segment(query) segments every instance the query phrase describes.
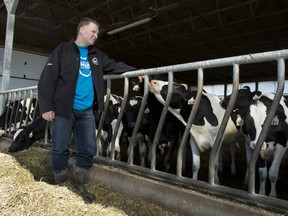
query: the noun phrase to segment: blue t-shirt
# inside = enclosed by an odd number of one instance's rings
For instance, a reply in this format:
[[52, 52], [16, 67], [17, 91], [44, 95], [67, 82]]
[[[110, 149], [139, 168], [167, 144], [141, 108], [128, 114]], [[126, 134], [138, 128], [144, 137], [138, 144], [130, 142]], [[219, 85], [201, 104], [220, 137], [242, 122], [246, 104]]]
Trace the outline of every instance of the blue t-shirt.
[[78, 47], [80, 51], [80, 65], [78, 78], [74, 100], [73, 109], [78, 110], [86, 110], [91, 108], [93, 104], [94, 97], [94, 93], [92, 77], [90, 66], [88, 59], [88, 48], [79, 46]]

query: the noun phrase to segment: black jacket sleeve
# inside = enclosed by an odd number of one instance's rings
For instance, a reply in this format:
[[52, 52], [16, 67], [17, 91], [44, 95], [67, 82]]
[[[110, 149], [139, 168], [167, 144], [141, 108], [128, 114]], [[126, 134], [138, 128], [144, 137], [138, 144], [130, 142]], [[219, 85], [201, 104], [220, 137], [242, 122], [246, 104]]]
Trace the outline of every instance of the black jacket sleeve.
[[113, 59], [109, 58], [105, 53], [102, 53], [103, 72], [105, 74], [114, 74], [123, 73], [127, 71], [130, 71], [138, 69], [136, 68], [128, 65], [122, 62], [118, 62]]

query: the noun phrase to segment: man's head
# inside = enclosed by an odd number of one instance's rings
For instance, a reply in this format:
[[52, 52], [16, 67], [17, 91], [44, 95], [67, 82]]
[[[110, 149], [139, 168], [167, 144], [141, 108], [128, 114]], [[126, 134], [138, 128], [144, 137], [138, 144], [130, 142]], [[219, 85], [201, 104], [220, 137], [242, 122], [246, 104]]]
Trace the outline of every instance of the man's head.
[[79, 22], [77, 30], [77, 35], [76, 44], [82, 46], [88, 46], [93, 45], [96, 41], [98, 37], [99, 31], [100, 26], [99, 26], [98, 22], [93, 19], [89, 18], [84, 18]]

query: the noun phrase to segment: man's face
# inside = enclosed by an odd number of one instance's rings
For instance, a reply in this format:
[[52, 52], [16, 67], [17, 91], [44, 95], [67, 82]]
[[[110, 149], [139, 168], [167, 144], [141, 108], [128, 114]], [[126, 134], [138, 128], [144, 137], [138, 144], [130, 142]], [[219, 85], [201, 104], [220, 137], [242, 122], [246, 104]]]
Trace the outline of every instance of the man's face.
[[97, 25], [93, 23], [89, 23], [91, 24], [81, 27], [81, 32], [80, 32], [81, 34], [83, 43], [88, 46], [93, 45], [96, 41], [98, 37], [99, 29]]

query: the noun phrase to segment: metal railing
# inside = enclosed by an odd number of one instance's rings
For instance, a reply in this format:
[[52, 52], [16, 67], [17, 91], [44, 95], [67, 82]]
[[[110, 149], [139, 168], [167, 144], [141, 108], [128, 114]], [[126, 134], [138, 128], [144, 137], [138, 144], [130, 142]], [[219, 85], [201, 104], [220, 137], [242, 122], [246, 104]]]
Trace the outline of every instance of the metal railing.
[[25, 126], [30, 123], [35, 119], [37, 111], [38, 104], [37, 93], [37, 86], [33, 86], [31, 87], [8, 90], [0, 93], [1, 103], [1, 124], [0, 129], [4, 130], [4, 135], [11, 136], [12, 132], [18, 129], [22, 126]]
[[[274, 114], [281, 97], [283, 93], [285, 77], [285, 60], [288, 56], [288, 50], [275, 51], [210, 60], [147, 69], [143, 69], [124, 73], [120, 75], [108, 75], [103, 77], [107, 82], [107, 87], [106, 91], [107, 97], [99, 126], [98, 131], [103, 127], [104, 120], [108, 106], [108, 101], [111, 94], [111, 83], [115, 80], [124, 79], [123, 101], [112, 139], [112, 150], [110, 158], [102, 157], [99, 152], [100, 147], [99, 145], [100, 133], [97, 134], [97, 154], [95, 161], [117, 166], [140, 173], [144, 176], [159, 178], [175, 182], [180, 185], [190, 185], [201, 190], [210, 191], [236, 197], [242, 199], [248, 200], [257, 204], [266, 204], [282, 209], [288, 209], [287, 201], [263, 196], [255, 195], [255, 172], [256, 162], [261, 148], [261, 144], [265, 139]], [[214, 184], [215, 168], [218, 162], [218, 157], [221, 146], [223, 134], [237, 97], [239, 85], [240, 66], [246, 64], [256, 63], [276, 60], [278, 63], [277, 68], [278, 86], [274, 100], [253, 153], [249, 169], [248, 192], [229, 188]], [[184, 148], [187, 143], [188, 136], [198, 109], [202, 95], [204, 76], [205, 70], [211, 68], [225, 67], [226, 66], [232, 66], [231, 74], [233, 75], [233, 89], [231, 97], [220, 127], [210, 155], [209, 164], [209, 178], [208, 183], [187, 178], [182, 176], [182, 167]], [[148, 95], [148, 85], [150, 75], [168, 74], [168, 93], [152, 145], [152, 155], [150, 167], [141, 167], [134, 164], [134, 148], [131, 148], [127, 155], [127, 162], [119, 161], [115, 160], [115, 143], [116, 135], [119, 129], [120, 122], [123, 116], [125, 104], [129, 95], [129, 79], [144, 75], [144, 92], [139, 114], [132, 134], [132, 145], [134, 145]], [[197, 72], [197, 84], [198, 89], [193, 108], [187, 121], [185, 130], [180, 142], [177, 155], [177, 168], [175, 175], [158, 171], [155, 166], [156, 160], [156, 148], [164, 121], [167, 114], [170, 110], [169, 104], [172, 96], [172, 89], [174, 74], [182, 71], [188, 71]], [[37, 100], [37, 87], [33, 87], [26, 89], [21, 89], [2, 92], [0, 95], [7, 101], [18, 98], [27, 98], [33, 95]], [[6, 120], [5, 124], [9, 125], [10, 121]]]

